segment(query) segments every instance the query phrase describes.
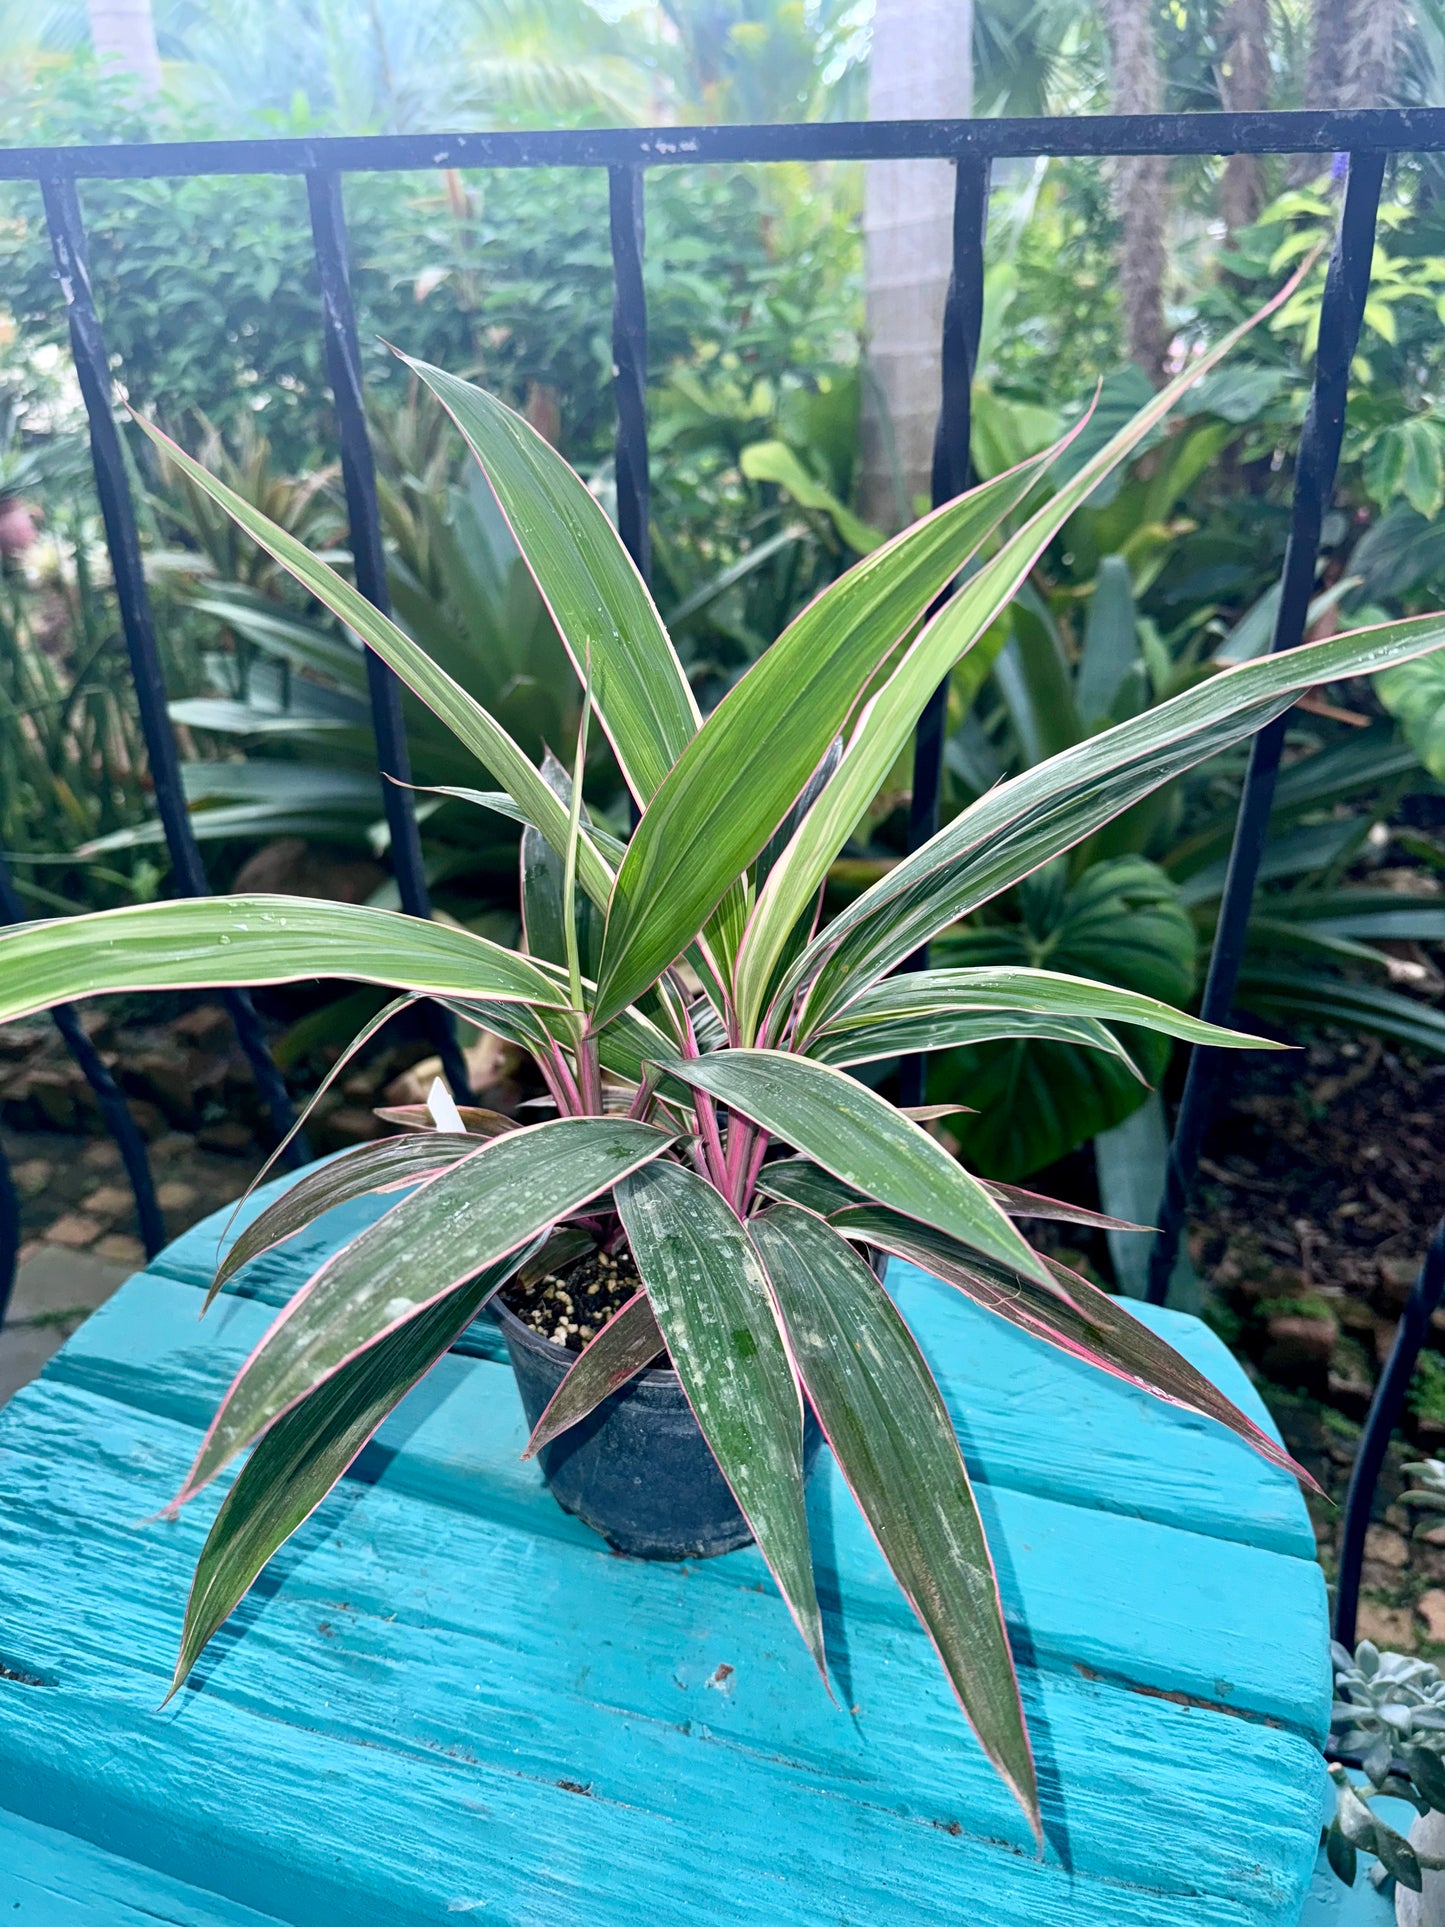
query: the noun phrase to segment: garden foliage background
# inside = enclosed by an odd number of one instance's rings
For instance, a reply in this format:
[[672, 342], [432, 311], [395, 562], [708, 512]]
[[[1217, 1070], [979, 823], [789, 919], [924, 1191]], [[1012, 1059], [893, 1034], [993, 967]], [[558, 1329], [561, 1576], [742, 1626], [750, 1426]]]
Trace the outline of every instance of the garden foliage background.
[[[874, 37], [899, 32], [900, 9], [826, 0], [591, 7], [583, 0], [375, 0], [361, 13], [320, 0], [156, 0], [161, 91], [91, 54], [83, 6], [0, 6], [0, 139], [30, 143], [433, 127], [836, 117], [865, 113]], [[656, 169], [646, 185], [656, 593], [706, 707], [817, 589], [880, 538], [878, 503], [859, 496], [860, 417], [877, 396], [865, 335], [860, 168]], [[482, 381], [524, 410], [609, 501], [611, 274], [601, 174], [353, 176], [346, 204], [399, 617], [535, 751], [569, 742], [577, 703], [559, 648], [489, 497], [379, 339]], [[1266, 646], [1324, 271], [1318, 260], [1297, 294], [1112, 486], [1075, 515], [990, 645], [954, 676], [944, 812], [1013, 770]], [[152, 818], [38, 193], [18, 185], [0, 197], [0, 843], [35, 914], [166, 894], [165, 854]], [[1007, 163], [995, 175], [973, 461], [986, 475], [1045, 445], [1099, 395], [1073, 464], [1202, 343], [1254, 308], [1333, 228], [1341, 182], [1285, 157], [1250, 164], [1186, 162], [1144, 178], [1092, 162]], [[389, 899], [361, 666], [354, 646], [134, 442], [150, 573], [195, 818], [213, 876]], [[301, 183], [224, 178], [85, 186], [96, 293], [123, 393], [310, 542], [344, 555], [346, 539]], [[1429, 663], [1297, 709], [1242, 996], [1257, 1021], [1283, 1031], [1330, 1021], [1445, 1055], [1436, 944], [1445, 939], [1445, 673]], [[1338, 5], [978, 0], [972, 15], [974, 108], [989, 113], [1438, 99], [1445, 44], [1439, 0], [1371, 0], [1382, 55], [1330, 64]], [[1445, 588], [1445, 176], [1435, 158], [1391, 168], [1335, 511], [1327, 526], [1315, 631], [1437, 605]], [[1188, 1000], [1210, 936], [1243, 760], [1225, 758], [1127, 818], [938, 949], [948, 961], [1013, 955]], [[934, 1068], [935, 1095], [977, 1107], [948, 1126], [974, 1165], [1001, 1178], [1027, 1175], [1138, 1112], [1144, 1085], [1061, 1044], [959, 1052]], [[440, 910], [488, 933], [515, 929], [515, 850], [505, 826], [432, 798], [422, 805], [428, 861]], [[830, 885], [840, 903], [901, 849], [910, 772], [903, 761], [875, 802]], [[418, 782], [470, 780], [421, 710], [411, 715]], [[590, 769], [592, 807], [622, 814], [604, 744]], [[1141, 1067], [1156, 1084], [1169, 1070], [1159, 1045], [1140, 1042]]]

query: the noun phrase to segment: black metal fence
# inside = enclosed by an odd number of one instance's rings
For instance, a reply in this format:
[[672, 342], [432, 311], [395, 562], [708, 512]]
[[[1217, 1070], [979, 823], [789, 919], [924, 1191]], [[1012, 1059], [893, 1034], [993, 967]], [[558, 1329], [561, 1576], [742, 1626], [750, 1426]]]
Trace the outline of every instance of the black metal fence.
[[[1313, 385], [1296, 461], [1292, 514], [1271, 648], [1289, 648], [1302, 641], [1341, 444], [1351, 369], [1370, 279], [1379, 197], [1391, 155], [1445, 151], [1445, 108], [1343, 113], [1201, 114], [1037, 120], [932, 121], [527, 133], [483, 133], [0, 150], [0, 178], [39, 184], [90, 430], [98, 494], [157, 803], [178, 894], [201, 895], [208, 885], [182, 791], [102, 329], [88, 277], [80, 181], [275, 173], [305, 176], [357, 585], [378, 608], [388, 606], [379, 503], [363, 405], [361, 363], [348, 267], [341, 180], [352, 172], [514, 168], [606, 168], [609, 178], [618, 526], [644, 575], [649, 567], [649, 474], [645, 403], [647, 320], [643, 281], [643, 179], [648, 168], [740, 162], [944, 159], [956, 164], [952, 270], [943, 323], [941, 396], [933, 468], [934, 502], [946, 501], [968, 483], [971, 388], [983, 313], [984, 248], [991, 162], [1003, 158], [1306, 152], [1346, 158], [1346, 186], [1325, 286]], [[1346, 1505], [1335, 1621], [1337, 1636], [1352, 1644], [1364, 1537], [1380, 1467], [1433, 1313], [1445, 1291], [1445, 1223], [1431, 1243], [1370, 1410]], [[1253, 740], [1201, 1010], [1208, 1019], [1229, 1020], [1286, 730], [1281, 718]], [[404, 911], [429, 915], [397, 680], [368, 651], [369, 696], [383, 786], [392, 863]], [[1151, 1302], [1164, 1301], [1215, 1091], [1215, 1053], [1193, 1052], [1171, 1148], [1148, 1284]], [[142, 1140], [116, 1086], [69, 1010], [54, 1017], [119, 1143], [135, 1190], [143, 1238], [152, 1255], [164, 1237]], [[946, 690], [939, 690], [918, 727], [909, 832], [913, 848], [938, 824]], [[246, 992], [233, 991], [226, 1004], [279, 1136], [293, 1123], [289, 1100]], [[0, 1316], [9, 1293], [19, 1239], [18, 1203], [0, 1154]], [[454, 1087], [465, 1092], [465, 1070], [448, 1022], [434, 1012], [435, 1038]], [[21, 905], [0, 863], [0, 921], [21, 921]]]

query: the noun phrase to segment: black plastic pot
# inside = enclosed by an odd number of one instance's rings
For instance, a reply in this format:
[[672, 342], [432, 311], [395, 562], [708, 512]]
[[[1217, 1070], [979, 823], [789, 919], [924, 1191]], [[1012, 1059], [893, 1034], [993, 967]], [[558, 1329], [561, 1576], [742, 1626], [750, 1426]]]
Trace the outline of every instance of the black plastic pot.
[[[715, 1556], [750, 1543], [752, 1535], [698, 1426], [674, 1371], [648, 1368], [606, 1399], [591, 1415], [542, 1449], [537, 1458], [557, 1504], [601, 1534], [615, 1550], [642, 1558], [673, 1560]], [[496, 1299], [490, 1307], [503, 1332], [529, 1426], [534, 1426], [577, 1355], [534, 1332]], [[811, 1471], [822, 1437], [810, 1411], [803, 1431], [805, 1475]]]

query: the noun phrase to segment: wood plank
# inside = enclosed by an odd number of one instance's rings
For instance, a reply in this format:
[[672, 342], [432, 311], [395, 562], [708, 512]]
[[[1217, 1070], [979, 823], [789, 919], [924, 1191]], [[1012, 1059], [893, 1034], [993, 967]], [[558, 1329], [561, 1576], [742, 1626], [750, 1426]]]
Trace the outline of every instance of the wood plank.
[[[1090, 1369], [993, 1318], [913, 1267], [894, 1263], [888, 1279], [937, 1374], [979, 1478], [1109, 1512], [1120, 1512], [1313, 1560], [1316, 1548], [1306, 1508], [1296, 1485], [1214, 1422], [1185, 1415]], [[371, 1197], [340, 1208], [280, 1249], [253, 1262], [235, 1282], [240, 1291], [268, 1305], [281, 1304], [330, 1252], [390, 1206], [391, 1199]], [[1274, 1429], [1263, 1403], [1235, 1359], [1201, 1321], [1161, 1308], [1133, 1305], [1131, 1309], [1175, 1345], [1261, 1425]], [[150, 1265], [153, 1273], [198, 1286], [210, 1283], [220, 1239], [226, 1249], [245, 1223], [292, 1180], [287, 1177], [263, 1188], [243, 1207], [223, 1240], [230, 1207], [195, 1226]], [[465, 1349], [477, 1356], [504, 1357], [496, 1330], [484, 1319], [474, 1324]]]
[[[420, 1921], [463, 1909], [510, 1921], [629, 1922], [656, 1908], [659, 1879], [677, 1888], [688, 1921], [875, 1926], [950, 1920], [986, 1895], [990, 1923], [1231, 1924], [1291, 1921], [1314, 1858], [1309, 1826], [1323, 1776], [1317, 1752], [1296, 1734], [1044, 1665], [1026, 1672], [1051, 1832], [1047, 1858], [1034, 1860], [1020, 1821], [963, 1727], [921, 1633], [889, 1611], [846, 1610], [851, 1718], [828, 1706], [772, 1593], [721, 1582], [726, 1561], [660, 1571], [377, 1487], [349, 1486], [305, 1530], [179, 1705], [154, 1713], [173, 1647], [184, 1581], [205, 1523], [198, 1507], [176, 1524], [134, 1523], [167, 1495], [194, 1447], [193, 1429], [59, 1384], [38, 1384], [5, 1416], [0, 1645], [55, 1687], [0, 1684], [0, 1782], [33, 1817], [75, 1826], [113, 1852], [163, 1857], [176, 1878], [201, 1878], [303, 1927]], [[1136, 1573], [1141, 1599], [1163, 1575]], [[499, 1371], [456, 1363], [500, 1387]]]
[[[1098, 1513], [1002, 1485], [980, 1491], [1012, 1619], [1036, 1651], [1157, 1691], [1175, 1691], [1286, 1723], [1322, 1740], [1328, 1721], [1328, 1675], [1323, 1656], [1325, 1587], [1318, 1564], [1170, 1528], [1126, 1514]], [[490, 1362], [451, 1356], [388, 1421], [352, 1476], [466, 1511], [541, 1538], [595, 1550], [596, 1536], [561, 1512], [546, 1494], [537, 1467], [519, 1460], [527, 1432], [509, 1371]], [[52, 1366], [51, 1378], [202, 1429], [226, 1384], [270, 1320], [271, 1308], [238, 1299], [216, 1306], [210, 1340], [193, 1319], [194, 1290], [167, 1280], [140, 1276], [81, 1331]], [[860, 1515], [825, 1453], [810, 1497], [815, 1536], [832, 1545], [849, 1606], [907, 1621], [907, 1612]], [[699, 1570], [724, 1587], [772, 1585], [757, 1554], [737, 1555], [745, 1577], [736, 1580], [733, 1560], [711, 1561]], [[1259, 1599], [1269, 1597], [1276, 1626], [1266, 1635], [1260, 1625]]]
[[179, 1881], [152, 1868], [110, 1854], [77, 1837], [0, 1810], [0, 1917], [21, 1927], [189, 1927], [284, 1927], [277, 1919]]

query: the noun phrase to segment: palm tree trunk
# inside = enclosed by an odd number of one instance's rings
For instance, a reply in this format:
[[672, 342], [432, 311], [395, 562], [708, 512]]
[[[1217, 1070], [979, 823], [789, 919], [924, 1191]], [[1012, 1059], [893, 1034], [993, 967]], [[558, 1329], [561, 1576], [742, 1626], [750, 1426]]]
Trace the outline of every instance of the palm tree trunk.
[[[940, 357], [943, 308], [951, 266], [953, 169], [947, 161], [870, 162], [866, 173], [864, 215], [868, 372], [863, 418], [862, 507], [868, 521], [893, 529], [912, 519], [919, 499], [928, 496], [934, 435], [940, 401]], [[973, 0], [876, 0], [869, 85], [870, 119], [902, 119], [965, 116], [971, 107]]]
[[[1115, 197], [1121, 228], [1120, 289], [1128, 354], [1160, 386], [1169, 342], [1163, 299], [1167, 229], [1167, 162], [1163, 156], [1128, 156], [1115, 163]], [[1161, 112], [1163, 97], [1162, 75], [1155, 42], [1153, 0], [1104, 0], [1105, 26], [1110, 48], [1114, 109], [1120, 114], [1149, 114]]]
[[147, 93], [158, 93], [161, 83], [161, 72], [151, 0], [86, 0], [93, 50], [98, 58], [111, 57], [133, 74]]
[[1311, 45], [1306, 80], [1306, 106], [1313, 108], [1373, 108], [1391, 104], [1406, 27], [1406, 0], [1315, 0]]
[[[1406, 27], [1406, 0], [1353, 0], [1348, 33], [1349, 58], [1345, 63], [1345, 86], [1340, 105], [1352, 108], [1374, 108], [1392, 105]], [[1322, 10], [1327, 10], [1330, 0], [1320, 0]]]
[[[1234, 0], [1224, 20], [1224, 50], [1219, 76], [1221, 99], [1226, 110], [1241, 113], [1262, 111], [1268, 106], [1270, 77], [1269, 48], [1270, 0]], [[1228, 236], [1251, 224], [1258, 216], [1264, 201], [1261, 156], [1237, 153], [1227, 159], [1221, 187], [1221, 211]]]

